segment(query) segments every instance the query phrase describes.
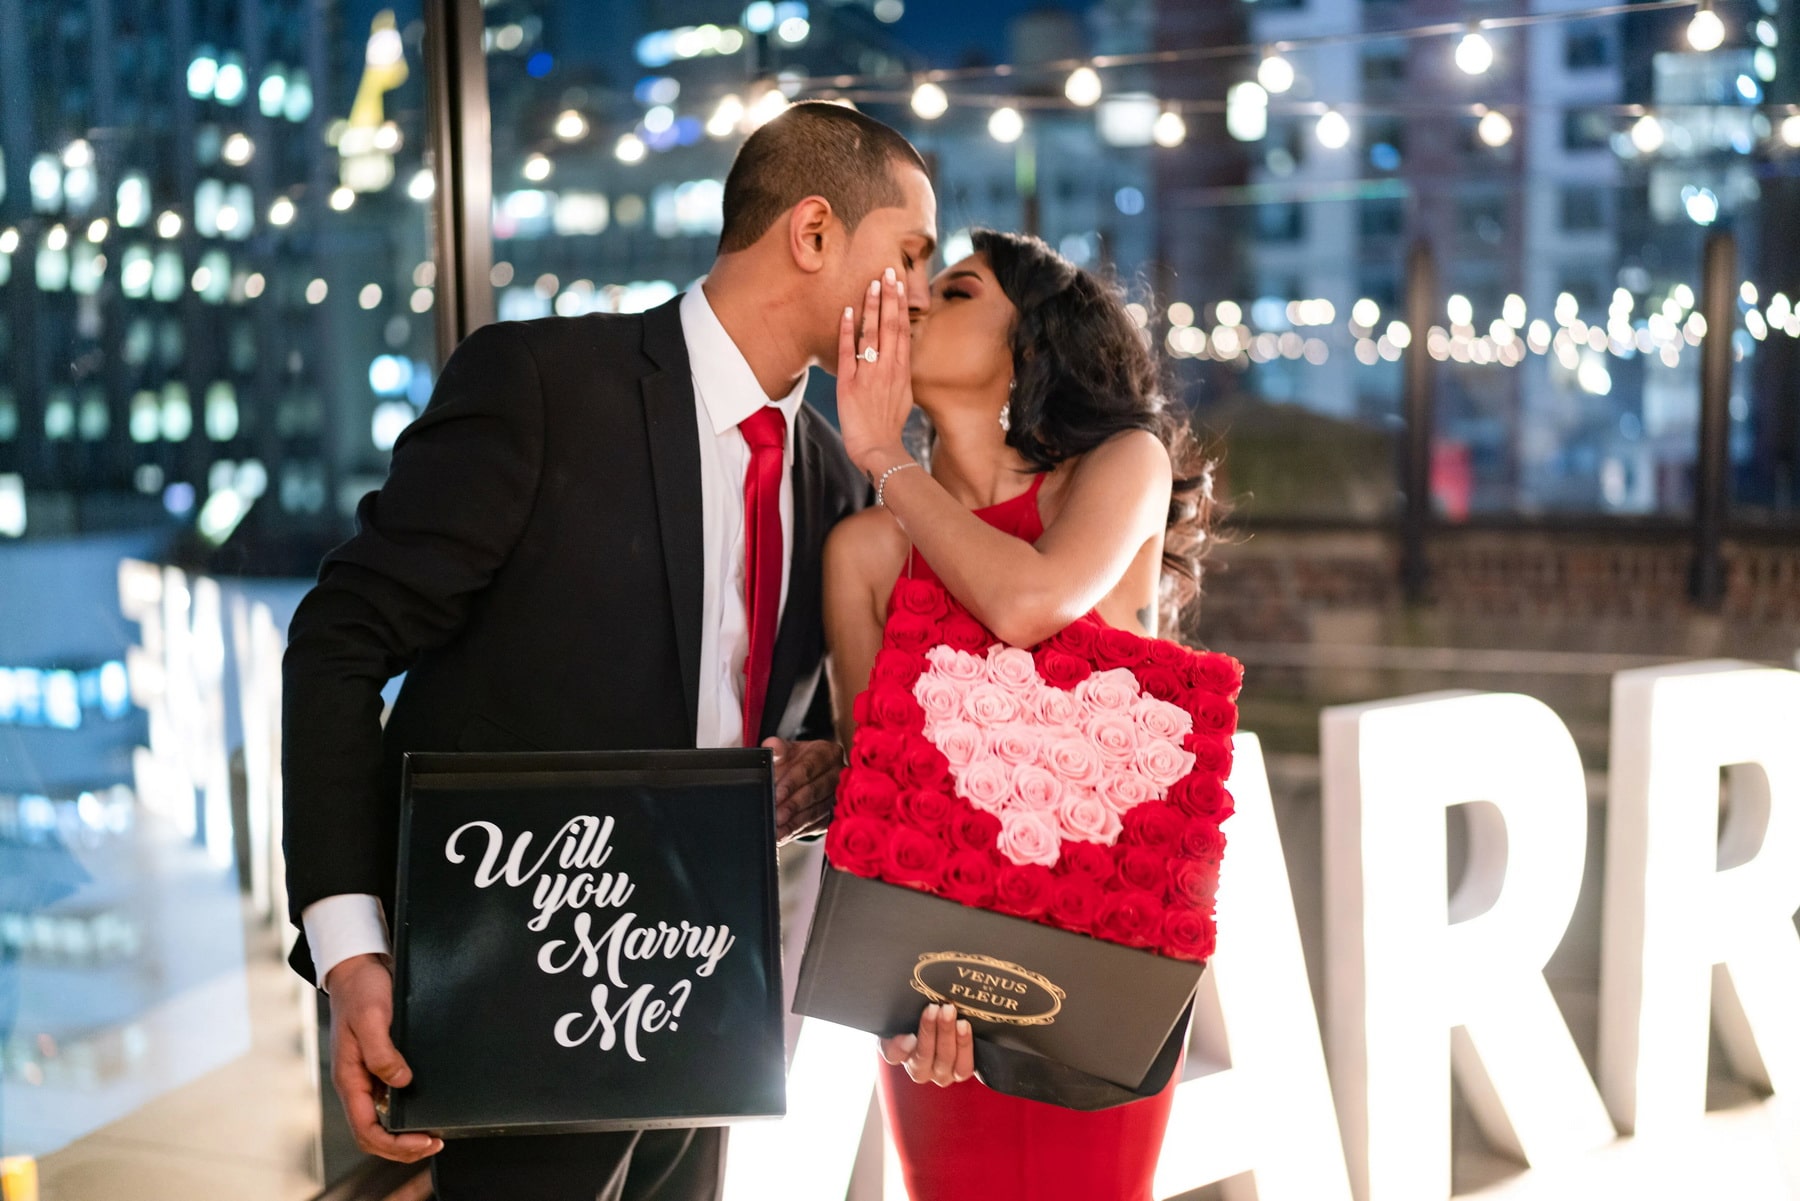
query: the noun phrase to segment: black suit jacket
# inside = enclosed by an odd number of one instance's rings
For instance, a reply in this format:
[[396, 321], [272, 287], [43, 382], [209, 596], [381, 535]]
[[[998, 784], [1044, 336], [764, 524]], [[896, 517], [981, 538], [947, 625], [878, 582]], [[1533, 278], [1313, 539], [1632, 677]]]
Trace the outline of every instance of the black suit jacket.
[[[331, 552], [291, 624], [283, 674], [284, 842], [291, 919], [318, 898], [344, 893], [372, 893], [392, 905], [397, 858], [400, 765], [407, 751], [673, 748], [694, 746], [698, 705], [703, 575], [699, 430], [678, 298], [642, 315], [597, 315], [489, 325], [468, 336], [445, 367], [426, 410], [397, 440], [386, 484], [360, 502], [355, 537]], [[822, 682], [821, 550], [830, 526], [863, 504], [869, 492], [828, 423], [803, 405], [795, 426], [794, 532], [788, 594], [775, 645], [762, 736], [770, 736], [795, 696], [813, 696], [803, 736], [831, 738], [828, 691]], [[403, 670], [407, 677], [384, 730], [380, 721], [382, 687]], [[310, 981], [312, 960], [303, 935], [290, 961]]]

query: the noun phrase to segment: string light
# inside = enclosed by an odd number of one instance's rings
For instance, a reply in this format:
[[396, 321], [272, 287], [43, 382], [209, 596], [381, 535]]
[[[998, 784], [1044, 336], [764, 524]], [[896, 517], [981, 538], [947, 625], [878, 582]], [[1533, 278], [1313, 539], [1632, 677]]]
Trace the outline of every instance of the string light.
[[1089, 107], [1098, 102], [1102, 94], [1102, 83], [1098, 74], [1092, 67], [1084, 66], [1072, 71], [1065, 82], [1064, 94], [1073, 103], [1082, 107]]
[[1279, 53], [1272, 49], [1266, 51], [1259, 65], [1257, 75], [1259, 84], [1270, 94], [1279, 94], [1287, 92], [1295, 83], [1295, 71], [1291, 63]]
[[628, 133], [621, 136], [615, 146], [615, 155], [621, 162], [634, 163], [641, 161], [646, 155], [646, 145], [635, 133]]
[[340, 186], [331, 193], [328, 202], [331, 208], [340, 212], [348, 210], [355, 203], [355, 193], [348, 187]]
[[919, 83], [912, 94], [910, 105], [914, 113], [925, 120], [934, 120], [940, 117], [948, 110], [949, 102], [947, 95], [942, 87], [935, 83], [927, 81]]
[[1158, 116], [1152, 126], [1152, 137], [1156, 144], [1165, 148], [1172, 148], [1181, 144], [1185, 140], [1187, 132], [1186, 123], [1179, 113], [1171, 108], [1165, 108]]
[[1718, 48], [1724, 40], [1725, 29], [1721, 19], [1708, 2], [1703, 1], [1701, 6], [1688, 23], [1687, 36], [1691, 48], [1700, 52], [1708, 52]]
[[1017, 108], [1010, 106], [1004, 106], [995, 110], [988, 120], [988, 131], [995, 140], [1004, 143], [1015, 143], [1022, 135], [1024, 127], [1023, 119]]
[[272, 202], [268, 212], [268, 219], [271, 225], [279, 227], [286, 226], [292, 222], [296, 214], [296, 207], [290, 198], [283, 196]]
[[1502, 112], [1490, 110], [1482, 116], [1477, 126], [1477, 133], [1485, 145], [1496, 148], [1506, 145], [1513, 137], [1513, 127], [1511, 121]]
[[1784, 144], [1791, 148], [1800, 148], [1800, 114], [1789, 116], [1783, 120], [1780, 126], [1780, 137]]
[[558, 117], [553, 128], [555, 135], [564, 142], [575, 142], [586, 136], [590, 127], [585, 117], [576, 110], [570, 109], [562, 112]]
[[1630, 133], [1631, 142], [1641, 153], [1650, 154], [1661, 148], [1665, 139], [1665, 134], [1661, 124], [1654, 115], [1645, 115], [1634, 124]]
[[1455, 64], [1467, 75], [1484, 75], [1494, 63], [1494, 53], [1492, 45], [1481, 32], [1475, 30], [1466, 34], [1459, 42], [1454, 53]]
[[1348, 144], [1351, 134], [1349, 122], [1342, 114], [1335, 110], [1328, 109], [1318, 120], [1315, 129], [1315, 134], [1319, 142], [1328, 149], [1340, 149]]
[[522, 168], [522, 173], [525, 178], [533, 182], [542, 182], [548, 179], [554, 171], [554, 165], [549, 158], [541, 154], [531, 154], [525, 161]]

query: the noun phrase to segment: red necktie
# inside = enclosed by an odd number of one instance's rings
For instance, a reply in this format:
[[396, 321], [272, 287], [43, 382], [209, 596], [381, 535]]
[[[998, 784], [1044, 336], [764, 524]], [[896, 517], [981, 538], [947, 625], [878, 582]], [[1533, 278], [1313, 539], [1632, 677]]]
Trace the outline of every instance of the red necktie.
[[779, 506], [787, 421], [778, 407], [767, 404], [738, 425], [752, 453], [745, 479], [744, 505], [746, 558], [744, 576], [748, 637], [743, 704], [743, 746], [752, 747], [758, 745], [777, 629], [784, 559], [784, 551]]

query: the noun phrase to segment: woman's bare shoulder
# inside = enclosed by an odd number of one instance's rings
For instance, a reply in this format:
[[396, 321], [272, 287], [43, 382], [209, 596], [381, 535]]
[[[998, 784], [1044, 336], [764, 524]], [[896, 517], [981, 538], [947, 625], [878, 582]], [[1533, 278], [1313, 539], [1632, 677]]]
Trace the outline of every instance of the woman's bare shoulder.
[[848, 516], [837, 523], [828, 536], [824, 552], [830, 560], [869, 578], [883, 571], [895, 570], [909, 550], [909, 542], [893, 515], [884, 507], [870, 506]]

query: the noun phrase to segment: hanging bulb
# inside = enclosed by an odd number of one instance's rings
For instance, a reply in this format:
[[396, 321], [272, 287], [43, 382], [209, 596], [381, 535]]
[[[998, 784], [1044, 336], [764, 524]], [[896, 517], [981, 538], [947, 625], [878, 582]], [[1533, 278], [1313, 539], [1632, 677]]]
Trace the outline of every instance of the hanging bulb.
[[916, 115], [927, 120], [935, 120], [946, 112], [949, 106], [948, 96], [937, 83], [926, 81], [918, 84], [911, 97], [911, 106]]
[[1009, 106], [998, 109], [991, 115], [988, 124], [989, 133], [997, 141], [1004, 143], [1016, 142], [1022, 135], [1024, 126], [1023, 118], [1017, 109]]
[[1065, 96], [1074, 104], [1084, 107], [1092, 106], [1100, 99], [1102, 92], [1102, 83], [1097, 73], [1092, 67], [1082, 66], [1071, 72], [1065, 84]]
[[1631, 141], [1640, 152], [1646, 154], [1653, 153], [1662, 147], [1665, 137], [1663, 127], [1654, 115], [1645, 115], [1634, 124], [1630, 132]]
[[1258, 81], [1267, 92], [1273, 94], [1284, 93], [1290, 89], [1295, 81], [1295, 72], [1291, 62], [1274, 49], [1270, 49], [1265, 54], [1258, 68]]
[[1690, 46], [1696, 51], [1707, 52], [1718, 48], [1724, 40], [1725, 31], [1723, 23], [1709, 3], [1703, 3], [1691, 19], [1687, 29], [1687, 35]]
[[1513, 133], [1513, 126], [1510, 120], [1501, 112], [1490, 110], [1481, 117], [1477, 129], [1478, 135], [1485, 145], [1496, 148], [1506, 145], [1511, 140]]
[[1351, 131], [1348, 120], [1340, 113], [1335, 110], [1327, 110], [1318, 120], [1315, 130], [1316, 136], [1321, 144], [1330, 149], [1341, 149], [1349, 142]]
[[1186, 139], [1187, 129], [1184, 120], [1178, 112], [1173, 109], [1166, 109], [1158, 115], [1152, 127], [1152, 137], [1156, 144], [1165, 148], [1171, 148], [1179, 145]]
[[1454, 56], [1456, 64], [1465, 74], [1478, 75], [1486, 73], [1492, 65], [1494, 58], [1493, 46], [1480, 31], [1472, 30], [1463, 37], [1456, 48]]

